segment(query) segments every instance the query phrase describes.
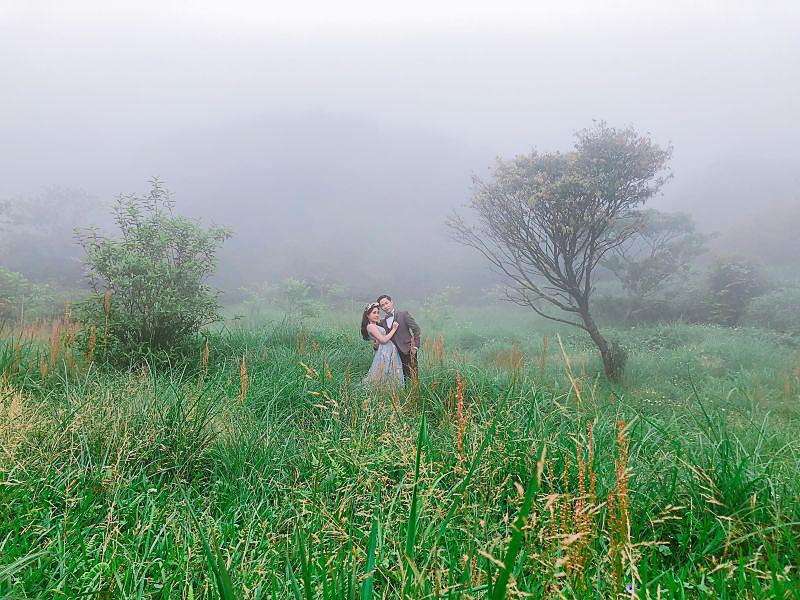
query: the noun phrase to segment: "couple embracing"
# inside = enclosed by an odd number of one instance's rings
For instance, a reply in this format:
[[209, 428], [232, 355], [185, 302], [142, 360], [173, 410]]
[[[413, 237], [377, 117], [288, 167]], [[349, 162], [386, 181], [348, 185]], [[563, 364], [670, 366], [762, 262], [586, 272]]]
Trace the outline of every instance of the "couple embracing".
[[[372, 341], [376, 353], [371, 367], [364, 381], [369, 384], [380, 384], [392, 386], [403, 386], [406, 378], [416, 379], [418, 374], [417, 352], [421, 341], [421, 329], [408, 311], [399, 311], [395, 309], [392, 299], [389, 295], [384, 294], [378, 297], [377, 301], [366, 306], [362, 315], [361, 330], [362, 337], [368, 341]], [[383, 319], [379, 312], [383, 310]]]

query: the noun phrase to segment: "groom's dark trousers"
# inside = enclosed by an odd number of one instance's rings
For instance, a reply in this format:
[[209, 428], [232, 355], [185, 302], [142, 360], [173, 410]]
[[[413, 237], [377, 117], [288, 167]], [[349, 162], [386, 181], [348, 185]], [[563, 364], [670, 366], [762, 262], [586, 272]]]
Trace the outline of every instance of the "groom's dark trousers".
[[404, 376], [406, 378], [416, 379], [418, 376], [418, 367], [417, 354], [404, 353], [398, 350], [402, 365]]
[[[404, 376], [408, 378], [416, 379], [418, 375], [418, 365], [416, 353], [411, 354], [411, 347], [420, 348], [422, 340], [420, 327], [408, 311], [395, 311], [394, 316], [398, 324], [398, 330], [394, 335], [392, 340], [399, 352], [403, 368]], [[388, 331], [387, 320], [385, 317], [379, 324]]]

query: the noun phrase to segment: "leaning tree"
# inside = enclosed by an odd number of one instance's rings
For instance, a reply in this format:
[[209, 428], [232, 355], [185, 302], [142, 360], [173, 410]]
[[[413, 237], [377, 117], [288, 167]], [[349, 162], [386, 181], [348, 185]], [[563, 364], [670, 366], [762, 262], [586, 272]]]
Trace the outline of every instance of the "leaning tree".
[[529, 307], [542, 317], [586, 330], [599, 349], [608, 379], [619, 383], [626, 354], [617, 344], [610, 344], [600, 332], [592, 316], [590, 303], [596, 268], [607, 254], [638, 233], [638, 220], [624, 218], [643, 204], [659, 190], [668, 178], [667, 164], [672, 148], [662, 148], [630, 128], [616, 129], [601, 122], [577, 133], [575, 147], [571, 152], [521, 155], [507, 161], [498, 160], [489, 181], [474, 177], [475, 191], [471, 205], [475, 212], [476, 222], [469, 222], [456, 213], [447, 221], [455, 241], [478, 250], [509, 282], [509, 300]]

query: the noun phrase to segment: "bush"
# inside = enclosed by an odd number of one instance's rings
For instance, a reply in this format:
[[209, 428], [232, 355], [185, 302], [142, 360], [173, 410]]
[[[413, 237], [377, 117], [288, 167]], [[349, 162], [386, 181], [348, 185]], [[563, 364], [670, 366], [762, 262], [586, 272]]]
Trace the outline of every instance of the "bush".
[[174, 202], [165, 188], [155, 178], [148, 196], [119, 196], [113, 212], [122, 236], [118, 239], [102, 236], [94, 229], [79, 231], [77, 237], [86, 254], [85, 265], [93, 294], [82, 306], [82, 319], [88, 324], [96, 327], [108, 357], [113, 362], [134, 361], [153, 354], [163, 357], [182, 351], [202, 327], [220, 319], [219, 292], [208, 285], [207, 280], [217, 266], [217, 250], [230, 235], [229, 230], [214, 226], [204, 230], [198, 223], [173, 213]]
[[608, 323], [623, 326], [663, 324], [676, 322], [707, 323], [712, 320], [712, 308], [710, 303], [709, 294], [704, 282], [693, 276], [678, 284], [674, 284], [665, 288], [662, 293], [644, 298], [638, 298], [622, 293], [618, 286], [612, 284], [600, 285], [594, 301], [598, 322]]
[[0, 266], [0, 320], [11, 320], [18, 317], [20, 313], [20, 305], [24, 298], [30, 292], [30, 284], [25, 277], [20, 274], [9, 270]]
[[800, 319], [798, 315], [800, 311], [800, 287], [788, 287], [769, 292], [753, 299], [746, 311], [742, 320], [744, 324], [793, 335], [800, 336]]
[[265, 308], [276, 308], [293, 320], [301, 320], [318, 316], [322, 311], [322, 304], [312, 299], [312, 286], [305, 280], [300, 280], [289, 277], [282, 281], [274, 284], [266, 282], [247, 288], [241, 288], [240, 291], [245, 297], [243, 304], [247, 311], [247, 315], [252, 321], [261, 319]]
[[739, 324], [751, 300], [763, 292], [765, 286], [763, 276], [759, 267], [752, 261], [744, 257], [727, 257], [716, 259], [709, 269], [708, 282], [711, 304], [712, 317], [715, 323], [727, 326], [734, 326]]
[[49, 319], [63, 314], [74, 293], [55, 286], [39, 283], [33, 283], [20, 273], [0, 267], [0, 321], [19, 321], [31, 322], [43, 319]]

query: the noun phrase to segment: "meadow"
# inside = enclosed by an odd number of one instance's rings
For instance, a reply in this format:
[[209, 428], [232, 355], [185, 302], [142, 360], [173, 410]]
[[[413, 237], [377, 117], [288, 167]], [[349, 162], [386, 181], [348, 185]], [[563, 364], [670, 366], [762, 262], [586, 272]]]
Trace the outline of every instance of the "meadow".
[[794, 598], [800, 593], [800, 352], [796, 340], [762, 330], [678, 324], [610, 331], [631, 351], [623, 384], [613, 387], [602, 378], [600, 361], [587, 337], [502, 306], [436, 312], [419, 319], [426, 335], [419, 382], [398, 393], [364, 388], [361, 380], [373, 356], [348, 314], [334, 311], [302, 323], [267, 314], [255, 320], [234, 321], [210, 334], [185, 361], [120, 370], [104, 365], [102, 333], [89, 356], [79, 349], [77, 325], [65, 321], [24, 330], [7, 327], [0, 337], [0, 595], [13, 598], [405, 598]]

